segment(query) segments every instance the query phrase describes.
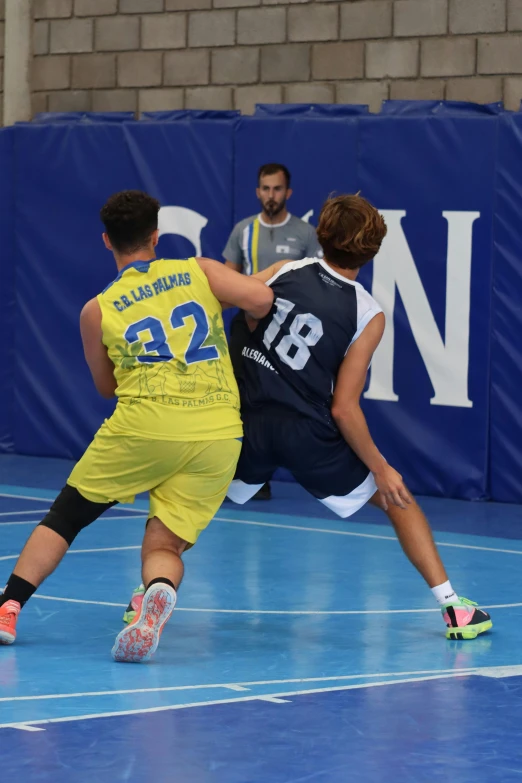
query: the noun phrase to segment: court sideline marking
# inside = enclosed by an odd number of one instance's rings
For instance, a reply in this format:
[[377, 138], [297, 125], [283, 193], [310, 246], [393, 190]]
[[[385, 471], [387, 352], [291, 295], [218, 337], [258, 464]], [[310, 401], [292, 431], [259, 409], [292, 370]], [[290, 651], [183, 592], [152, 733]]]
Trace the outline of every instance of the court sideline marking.
[[248, 690], [254, 686], [277, 685], [298, 683], [329, 682], [386, 677], [413, 677], [417, 682], [417, 677], [452, 674], [456, 676], [470, 674], [493, 676], [517, 676], [522, 675], [522, 665], [509, 665], [496, 667], [468, 667], [456, 670], [450, 669], [410, 671], [375, 673], [365, 673], [346, 675], [318, 677], [279, 679], [262, 681], [243, 681], [236, 683], [220, 683], [193, 685], [165, 686], [150, 688], [128, 689], [119, 690], [37, 695], [30, 695], [10, 697], [1, 697], [0, 702], [32, 701], [90, 697], [97, 697], [151, 693], [176, 692], [188, 690], [203, 690], [221, 688], [242, 691]]
[[[65, 722], [123, 715], [129, 715], [168, 710], [183, 709], [193, 707], [232, 703], [244, 701], [261, 700], [284, 703], [286, 697], [353, 689], [367, 687], [377, 687], [383, 685], [396, 684], [474, 675], [481, 675], [481, 671], [476, 669], [442, 670], [436, 673], [425, 672], [429, 676], [370, 683], [360, 683], [344, 686], [279, 693], [260, 696], [249, 696], [213, 701], [159, 707], [90, 715], [72, 716], [42, 720], [5, 724], [0, 724], [0, 728], [12, 727], [27, 731], [38, 731], [45, 730], [37, 727], [48, 723]], [[398, 541], [395, 537], [390, 536], [311, 528], [300, 526], [216, 517], [216, 520], [231, 523], [307, 531], [385, 540]], [[286, 612], [263, 610], [241, 610], [185, 609], [181, 608], [181, 611], [219, 612], [277, 614], [356, 614], [383, 613], [378, 610], [370, 610], [366, 612]], [[407, 675], [416, 674], [413, 672], [398, 673], [357, 675], [314, 679], [261, 682], [257, 684], [266, 684], [290, 682], [307, 682], [362, 678], [382, 676], [396, 678], [402, 674]], [[491, 548], [461, 544], [441, 543], [437, 545], [505, 553], [522, 554], [522, 551]], [[86, 550], [73, 550], [73, 553], [84, 553], [102, 551], [113, 551], [121, 549], [139, 549], [140, 546]], [[48, 600], [63, 600], [78, 603], [93, 603], [104, 605], [103, 602], [86, 601], [78, 599], [62, 599], [49, 596], [36, 596]], [[221, 687], [238, 690], [245, 686], [228, 684], [216, 686], [180, 686], [184, 688]], [[387, 613], [420, 612], [438, 612], [438, 609], [423, 609], [419, 610], [383, 610]], [[136, 508], [129, 508], [128, 511], [134, 511], [134, 516], [125, 515], [122, 519], [142, 518], [145, 514], [138, 514]], [[83, 694], [59, 695], [28, 698], [67, 698], [74, 695], [97, 695], [99, 694]], [[522, 604], [506, 604], [491, 608], [522, 606]], [[106, 604], [110, 606], [124, 607], [124, 604]], [[98, 695], [111, 695], [111, 692], [103, 692]], [[491, 672], [495, 667], [485, 667], [484, 673], [488, 668]], [[174, 690], [174, 687], [157, 690]], [[146, 692], [156, 689], [142, 689]], [[36, 500], [44, 500], [41, 498], [30, 498]], [[28, 697], [19, 697], [22, 701]], [[19, 497], [31, 499], [24, 495]]]
[[304, 695], [318, 694], [384, 686], [470, 676], [475, 675], [474, 671], [464, 673], [460, 672], [433, 675], [417, 678], [411, 678], [388, 680], [380, 682], [360, 683], [342, 686], [314, 689], [307, 689], [299, 691], [278, 692], [259, 696], [249, 696], [184, 704], [166, 705], [155, 707], [104, 713], [95, 713], [87, 715], [67, 716], [55, 718], [23, 721], [0, 724], [0, 729], [9, 728], [30, 731], [33, 726], [42, 726], [48, 724], [116, 717], [186, 709], [193, 708], [254, 701], [269, 701], [284, 699], [289, 700], [293, 697]]

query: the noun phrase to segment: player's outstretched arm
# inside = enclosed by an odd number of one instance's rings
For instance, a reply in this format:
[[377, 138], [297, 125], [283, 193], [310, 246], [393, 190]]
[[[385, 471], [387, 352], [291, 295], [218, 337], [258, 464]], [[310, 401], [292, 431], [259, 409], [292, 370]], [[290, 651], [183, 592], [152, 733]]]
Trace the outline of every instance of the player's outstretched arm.
[[117, 385], [114, 375], [114, 365], [108, 355], [106, 346], [102, 343], [102, 330], [101, 326], [102, 314], [98, 301], [95, 297], [87, 303], [82, 310], [80, 318], [80, 328], [85, 357], [98, 392], [104, 397], [109, 399], [114, 397]]
[[332, 415], [345, 440], [373, 474], [380, 494], [382, 507], [385, 511], [389, 503], [403, 508], [412, 501], [399, 473], [391, 467], [380, 453], [372, 438], [363, 412], [360, 406], [360, 398], [363, 391], [369, 365], [383, 334], [385, 323], [384, 315], [380, 313], [372, 319], [349, 349], [339, 371], [334, 391], [332, 406]]
[[288, 258], [277, 262], [273, 264], [265, 269], [252, 276], [264, 283], [266, 283], [279, 272], [282, 267], [287, 264], [291, 262]]
[[225, 266], [239, 273], [241, 273], [241, 265], [240, 263], [236, 263], [228, 260], [225, 260]]
[[273, 291], [262, 282], [252, 277], [237, 273], [219, 262], [205, 258], [196, 258], [198, 264], [207, 277], [211, 290], [220, 302], [239, 307], [256, 319], [260, 319], [269, 313], [273, 302]]

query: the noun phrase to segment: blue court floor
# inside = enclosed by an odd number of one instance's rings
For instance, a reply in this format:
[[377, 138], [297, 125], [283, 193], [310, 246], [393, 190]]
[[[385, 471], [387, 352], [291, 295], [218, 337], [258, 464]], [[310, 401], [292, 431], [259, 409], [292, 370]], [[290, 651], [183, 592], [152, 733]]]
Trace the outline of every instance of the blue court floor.
[[[455, 589], [491, 610], [495, 628], [488, 634], [468, 642], [447, 642], [440, 614], [427, 587], [406, 560], [385, 517], [376, 509], [364, 509], [349, 521], [339, 520], [293, 485], [274, 484], [275, 500], [238, 507], [226, 503], [196, 547], [185, 556], [186, 572], [176, 611], [163, 635], [157, 655], [150, 665], [114, 664], [109, 653], [131, 592], [139, 581], [139, 552], [147, 502], [113, 509], [79, 537], [59, 569], [21, 612], [17, 644], [0, 648], [0, 779], [61, 783], [381, 783], [450, 781], [454, 783], [508, 783], [522, 780], [522, 507], [422, 499]], [[44, 514], [71, 467], [65, 461], [0, 457], [0, 583], [5, 582], [29, 533]]]

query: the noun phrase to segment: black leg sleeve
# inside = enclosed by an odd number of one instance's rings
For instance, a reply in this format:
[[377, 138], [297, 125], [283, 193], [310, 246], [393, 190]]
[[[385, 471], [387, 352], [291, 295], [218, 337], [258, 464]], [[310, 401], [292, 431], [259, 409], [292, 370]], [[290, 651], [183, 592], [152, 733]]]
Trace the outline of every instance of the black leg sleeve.
[[61, 536], [70, 546], [81, 530], [89, 525], [108, 509], [117, 504], [117, 501], [106, 503], [95, 503], [84, 498], [76, 488], [66, 485], [59, 494], [45, 517], [39, 524], [53, 530]]

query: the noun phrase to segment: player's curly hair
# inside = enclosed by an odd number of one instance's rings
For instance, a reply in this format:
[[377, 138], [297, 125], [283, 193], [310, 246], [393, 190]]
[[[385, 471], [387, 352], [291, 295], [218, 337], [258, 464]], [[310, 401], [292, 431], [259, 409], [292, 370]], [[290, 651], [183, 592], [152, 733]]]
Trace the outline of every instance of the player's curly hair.
[[326, 260], [343, 269], [358, 269], [375, 257], [387, 232], [385, 221], [376, 208], [360, 195], [340, 195], [328, 199], [323, 206], [319, 218], [317, 236]]
[[100, 216], [112, 246], [117, 252], [131, 254], [147, 246], [152, 234], [158, 227], [158, 216], [160, 205], [158, 201], [144, 192], [137, 190], [125, 190], [112, 195], [100, 211]]

